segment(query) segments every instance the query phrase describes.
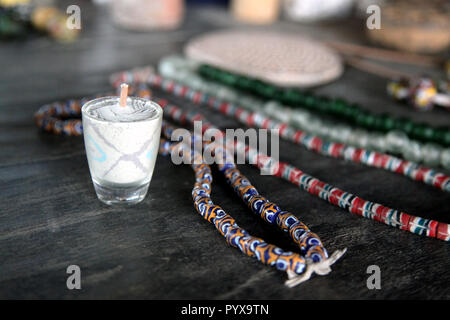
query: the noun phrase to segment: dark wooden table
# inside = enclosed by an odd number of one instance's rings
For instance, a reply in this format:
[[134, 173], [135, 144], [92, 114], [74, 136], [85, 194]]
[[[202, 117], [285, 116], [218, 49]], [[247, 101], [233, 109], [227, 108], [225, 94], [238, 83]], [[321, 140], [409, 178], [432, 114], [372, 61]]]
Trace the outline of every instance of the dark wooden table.
[[[287, 210], [294, 212], [321, 237], [329, 251], [348, 247], [348, 252], [333, 268], [333, 273], [324, 277], [317, 276], [292, 290], [284, 286], [285, 274], [263, 265], [228, 246], [216, 230], [195, 212], [190, 196], [194, 176], [189, 166], [174, 166], [168, 158], [159, 157], [148, 195], [142, 203], [133, 207], [108, 207], [97, 201], [90, 178], [82, 138], [67, 138], [41, 133], [33, 124], [33, 113], [41, 105], [52, 101], [109, 91], [108, 76], [111, 72], [156, 63], [164, 55], [181, 52], [186, 40], [206, 31], [238, 25], [222, 10], [211, 8], [189, 9], [185, 23], [177, 31], [138, 33], [127, 32], [113, 26], [105, 10], [93, 7], [89, 2], [81, 1], [83, 29], [80, 40], [70, 45], [60, 45], [44, 37], [33, 37], [25, 42], [0, 43], [0, 298], [182, 298], [302, 299], [421, 298], [450, 298], [449, 245], [445, 242], [419, 236], [350, 214], [300, 190], [288, 183], [274, 177], [260, 176], [258, 170], [250, 166], [239, 166], [261, 192]], [[281, 159], [292, 163], [314, 176], [364, 198], [428, 218], [449, 222], [449, 195], [433, 188], [385, 171], [321, 156], [287, 142], [281, 141]], [[439, 109], [428, 113], [416, 113], [405, 106], [391, 101], [385, 94], [385, 80], [350, 68], [340, 80], [317, 89], [320, 93], [347, 98], [377, 112], [387, 111], [437, 125], [449, 124], [449, 114]], [[286, 236], [252, 215], [215, 171], [212, 198], [232, 214], [240, 225], [252, 233], [284, 248], [295, 250]], [[364, 21], [306, 26], [281, 21], [270, 28], [289, 32], [301, 32], [322, 39], [364, 40]], [[80, 266], [82, 274], [82, 290], [66, 289], [66, 268], [72, 264]], [[381, 290], [369, 290], [366, 285], [368, 265], [378, 265], [381, 270]], [[222, 128], [240, 126], [235, 121], [202, 109], [205, 115]], [[185, 101], [169, 97], [171, 101], [187, 109], [195, 107]]]

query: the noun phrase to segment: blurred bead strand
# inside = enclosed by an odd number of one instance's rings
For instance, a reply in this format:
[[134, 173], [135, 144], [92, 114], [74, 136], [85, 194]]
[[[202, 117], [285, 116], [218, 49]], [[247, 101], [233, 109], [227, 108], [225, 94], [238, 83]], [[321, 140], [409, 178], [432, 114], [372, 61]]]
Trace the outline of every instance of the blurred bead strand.
[[295, 109], [284, 106], [276, 101], [270, 101], [266, 102], [262, 100], [217, 83], [205, 80], [195, 73], [198, 63], [179, 56], [169, 56], [160, 61], [158, 69], [162, 76], [189, 86], [193, 89], [201, 91], [217, 99], [221, 99], [225, 102], [238, 104], [247, 110], [262, 112], [273, 119], [287, 123], [296, 128], [330, 141], [342, 143], [355, 147], [382, 152], [388, 152], [401, 155], [406, 160], [419, 163], [423, 162], [431, 167], [440, 165], [450, 170], [450, 148], [445, 149], [434, 143], [423, 143], [409, 139], [405, 133], [399, 130], [392, 130], [386, 133], [372, 132], [359, 128], [355, 129], [345, 124], [327, 121], [307, 110]]
[[[415, 163], [407, 161], [385, 154], [363, 149], [358, 149], [343, 144], [324, 141], [318, 137], [293, 128], [286, 123], [279, 122], [268, 117], [261, 113], [253, 112], [249, 112], [235, 105], [211, 97], [201, 92], [175, 82], [153, 74], [148, 77], [146, 83], [154, 87], [160, 88], [177, 96], [184, 97], [197, 104], [205, 104], [211, 108], [234, 118], [248, 126], [269, 129], [279, 130], [279, 136], [323, 155], [349, 160], [356, 163], [362, 163], [369, 166], [380, 168], [406, 176], [414, 180], [433, 186], [446, 192], [450, 192], [450, 177], [444, 174], [428, 168], [422, 167]], [[121, 76], [114, 81], [115, 86], [121, 80]]]
[[363, 109], [355, 104], [351, 104], [341, 99], [332, 99], [293, 89], [280, 88], [258, 80], [235, 74], [207, 65], [201, 65], [198, 69], [199, 74], [207, 79], [217, 81], [231, 87], [237, 88], [267, 99], [278, 101], [284, 104], [295, 107], [301, 107], [323, 113], [333, 115], [361, 127], [371, 130], [387, 132], [394, 129], [402, 131], [412, 138], [422, 141], [439, 143], [444, 146], [450, 146], [450, 130], [447, 128], [438, 129], [422, 123], [415, 123], [407, 119], [395, 118], [387, 114], [381, 115], [377, 115]]

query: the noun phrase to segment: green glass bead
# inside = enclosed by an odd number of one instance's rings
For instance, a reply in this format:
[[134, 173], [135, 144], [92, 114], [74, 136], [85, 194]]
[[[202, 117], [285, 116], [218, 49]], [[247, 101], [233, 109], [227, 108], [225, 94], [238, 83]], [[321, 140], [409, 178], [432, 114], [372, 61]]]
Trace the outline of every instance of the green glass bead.
[[331, 113], [340, 116], [344, 113], [345, 108], [347, 107], [347, 103], [341, 99], [335, 99], [331, 101], [329, 110], [330, 112]]
[[218, 70], [212, 69], [211, 67], [205, 74], [207, 78], [215, 80], [221, 80], [221, 75]]
[[347, 105], [347, 106], [344, 110], [342, 116], [346, 119], [353, 121], [355, 121], [357, 116], [359, 115], [361, 109], [359, 105], [355, 104], [351, 104], [353, 105]]
[[306, 103], [307, 97], [308, 99], [309, 94], [304, 92], [299, 91], [295, 91], [294, 98], [295, 104], [298, 105], [305, 105]]
[[318, 97], [316, 103], [316, 109], [318, 112], [327, 113], [327, 112], [329, 109], [331, 104], [329, 99], [325, 97]]
[[265, 96], [269, 98], [271, 98], [273, 99], [275, 95], [278, 90], [275, 86], [270, 85], [266, 84], [266, 86], [264, 90], [265, 92]]
[[316, 97], [310, 94], [309, 94], [305, 97], [304, 106], [309, 109], [314, 109], [315, 106], [317, 101]]
[[384, 127], [383, 122], [384, 124], [384, 119], [383, 117], [379, 115], [375, 115], [374, 117], [375, 117], [374, 121], [373, 128], [378, 131], [384, 131]]
[[425, 133], [427, 126], [423, 124], [415, 124], [411, 134], [413, 137], [422, 141], [426, 140], [425, 135]]
[[367, 112], [361, 111], [363, 112], [359, 112], [355, 119], [355, 123], [359, 126], [364, 126], [366, 119], [369, 115]]
[[409, 135], [411, 134], [414, 128], [414, 122], [411, 121], [411, 120], [404, 118], [400, 118], [395, 120], [395, 129], [400, 130], [404, 132]]
[[371, 114], [367, 114], [365, 118], [364, 117], [363, 127], [368, 128], [373, 128], [373, 127], [375, 123], [376, 116], [375, 116]]
[[441, 144], [446, 145], [444, 146], [449, 146], [450, 144], [450, 130], [446, 129], [444, 129], [443, 132], [443, 137], [441, 141]]
[[382, 128], [380, 128], [384, 131], [390, 131], [394, 129], [395, 125], [395, 121], [392, 117], [387, 114], [383, 114], [381, 115], [382, 121]]
[[437, 143], [441, 143], [442, 139], [444, 138], [444, 134], [445, 134], [443, 130], [438, 129], [434, 129], [433, 134], [432, 141], [436, 142]]
[[202, 65], [198, 67], [197, 72], [202, 76], [209, 78], [209, 70], [208, 66], [204, 65]]

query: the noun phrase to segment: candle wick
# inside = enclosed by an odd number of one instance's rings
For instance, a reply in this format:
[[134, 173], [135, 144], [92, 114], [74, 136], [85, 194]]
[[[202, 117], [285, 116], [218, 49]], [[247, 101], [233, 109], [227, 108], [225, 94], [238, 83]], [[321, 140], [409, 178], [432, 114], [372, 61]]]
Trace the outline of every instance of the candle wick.
[[128, 84], [124, 83], [120, 85], [120, 106], [122, 107], [126, 107], [127, 98], [128, 94]]

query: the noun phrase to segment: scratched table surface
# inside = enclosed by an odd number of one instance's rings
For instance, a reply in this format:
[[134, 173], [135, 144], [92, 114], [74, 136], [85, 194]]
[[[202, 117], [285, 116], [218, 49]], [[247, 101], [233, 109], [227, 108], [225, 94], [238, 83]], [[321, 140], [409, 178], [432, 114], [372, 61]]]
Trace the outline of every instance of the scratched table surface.
[[[53, 299], [130, 298], [169, 299], [347, 299], [450, 298], [449, 246], [446, 242], [415, 235], [349, 213], [307, 193], [276, 177], [260, 176], [258, 170], [248, 164], [239, 167], [262, 193], [285, 209], [294, 213], [321, 237], [328, 250], [348, 248], [346, 255], [333, 266], [333, 272], [326, 276], [316, 276], [292, 290], [284, 286], [285, 274], [241, 254], [238, 250], [227, 245], [221, 235], [194, 210], [191, 198], [194, 176], [188, 165], [176, 166], [168, 159], [159, 155], [148, 195], [142, 203], [131, 207], [109, 207], [97, 200], [90, 177], [82, 138], [54, 136], [40, 132], [33, 123], [33, 112], [42, 105], [54, 101], [110, 91], [108, 76], [115, 71], [156, 63], [164, 55], [182, 52], [183, 45], [191, 38], [207, 31], [240, 26], [224, 9], [210, 7], [189, 7], [184, 23], [177, 31], [134, 33], [114, 27], [105, 8], [93, 7], [90, 2], [80, 1], [83, 29], [79, 41], [69, 45], [58, 44], [45, 37], [30, 36], [27, 41], [0, 42], [0, 298]], [[450, 199], [448, 194], [401, 176], [381, 170], [318, 155], [288, 142], [280, 141], [281, 160], [290, 162], [313, 176], [367, 199], [423, 217], [450, 223]], [[418, 114], [407, 107], [392, 101], [385, 95], [385, 80], [348, 67], [341, 79], [314, 90], [324, 95], [344, 97], [376, 112], [386, 111], [436, 125], [449, 125], [449, 114], [441, 110]], [[286, 235], [251, 214], [215, 169], [212, 199], [224, 208], [250, 233], [286, 249], [296, 250]], [[308, 34], [319, 39], [338, 39], [364, 43], [364, 21], [324, 23], [317, 25], [302, 25], [281, 21], [266, 29]], [[81, 269], [81, 290], [67, 290], [68, 265], [78, 265]], [[215, 124], [223, 128], [238, 128], [240, 123], [202, 108], [202, 112]], [[369, 265], [379, 265], [381, 273], [381, 290], [367, 289]], [[184, 100], [164, 96], [185, 109], [197, 108]], [[411, 67], [402, 65], [401, 70], [420, 72]]]

